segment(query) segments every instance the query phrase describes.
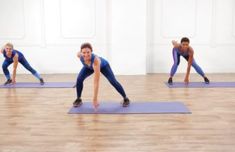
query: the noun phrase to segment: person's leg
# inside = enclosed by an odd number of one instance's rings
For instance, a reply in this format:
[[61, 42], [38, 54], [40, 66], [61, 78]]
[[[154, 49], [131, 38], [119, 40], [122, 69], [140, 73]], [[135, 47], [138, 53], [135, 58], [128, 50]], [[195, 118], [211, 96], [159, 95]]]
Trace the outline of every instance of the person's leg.
[[10, 62], [6, 60], [5, 60], [2, 65], [2, 68], [5, 76], [7, 80], [4, 84], [5, 85], [12, 83], [12, 81], [9, 70], [8, 71], [8, 66], [14, 62]]
[[[201, 68], [196, 62], [193, 58], [192, 66], [198, 74], [202, 76], [204, 79], [205, 83], [209, 83], [209, 79], [206, 77], [204, 72]], [[184, 57], [187, 61], [188, 61], [188, 57]]]
[[202, 76], [204, 79], [205, 83], [209, 84], [210, 83], [209, 79], [205, 76], [205, 74], [201, 68], [196, 62], [197, 61], [193, 60], [192, 65], [198, 74]]
[[18, 61], [29, 71], [38, 79], [40, 79], [38, 80], [42, 79], [38, 72], [31, 67], [31, 66], [25, 58], [24, 57]]
[[83, 88], [83, 84], [84, 80], [94, 72], [94, 70], [89, 69], [85, 67], [83, 67], [78, 75], [76, 85], [77, 94], [77, 98], [81, 98], [81, 96]]
[[121, 85], [116, 79], [111, 68], [109, 64], [107, 65], [101, 69], [101, 73], [105, 76], [112, 85], [119, 93], [123, 98], [123, 104], [122, 102], [123, 107], [125, 107], [129, 106], [130, 102], [130, 101], [126, 95], [126, 94], [122, 86]]
[[126, 94], [122, 86], [121, 85], [116, 79], [111, 68], [109, 64], [108, 65], [104, 67], [101, 69], [101, 73], [105, 76], [115, 89], [121, 94], [123, 98], [126, 98]]
[[194, 69], [195, 69], [197, 73], [203, 77], [205, 76], [205, 74], [201, 68], [196, 62], [197, 61], [193, 60], [192, 65]]
[[7, 80], [10, 80], [11, 78], [10, 73], [8, 69], [8, 66], [14, 62], [10, 62], [6, 60], [5, 60], [2, 65], [2, 68], [5, 76]]
[[171, 84], [173, 83], [173, 80], [172, 79], [176, 72], [179, 64], [180, 62], [180, 55], [178, 54], [176, 49], [174, 48], [172, 52], [173, 56], [173, 60], [174, 62], [172, 66], [170, 74], [170, 78], [168, 79], [168, 83]]
[[94, 72], [94, 70], [89, 69], [85, 67], [83, 67], [79, 73], [77, 79], [76, 86], [77, 98], [74, 102], [73, 105], [74, 107], [78, 107], [82, 105], [82, 101], [81, 96], [83, 88], [83, 84], [84, 80]]

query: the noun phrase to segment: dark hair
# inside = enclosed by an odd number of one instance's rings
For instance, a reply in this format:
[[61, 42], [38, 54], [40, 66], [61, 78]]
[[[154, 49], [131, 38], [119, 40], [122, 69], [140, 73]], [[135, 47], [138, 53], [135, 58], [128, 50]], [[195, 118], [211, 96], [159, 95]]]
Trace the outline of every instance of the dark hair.
[[92, 47], [90, 43], [83, 43], [81, 46], [81, 50], [85, 48], [88, 48], [92, 50], [90, 51], [93, 51]]
[[190, 42], [189, 38], [185, 37], [184, 36], [181, 40], [181, 44], [182, 42], [186, 42], [190, 43]]

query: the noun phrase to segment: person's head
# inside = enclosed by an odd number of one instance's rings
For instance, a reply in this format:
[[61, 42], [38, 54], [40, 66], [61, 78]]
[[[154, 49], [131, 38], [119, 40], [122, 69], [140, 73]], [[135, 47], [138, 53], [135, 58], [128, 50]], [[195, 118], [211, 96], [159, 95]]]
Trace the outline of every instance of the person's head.
[[85, 60], [87, 60], [91, 59], [91, 55], [93, 50], [91, 44], [89, 43], [83, 43], [81, 46], [81, 51], [80, 49], [81, 53], [81, 54], [84, 59]]
[[6, 43], [4, 48], [6, 52], [7, 53], [11, 53], [13, 49], [14, 48], [12, 43]]
[[189, 48], [189, 44], [190, 42], [189, 38], [185, 37], [184, 36], [181, 40], [182, 51], [183, 49], [184, 51], [188, 49]]

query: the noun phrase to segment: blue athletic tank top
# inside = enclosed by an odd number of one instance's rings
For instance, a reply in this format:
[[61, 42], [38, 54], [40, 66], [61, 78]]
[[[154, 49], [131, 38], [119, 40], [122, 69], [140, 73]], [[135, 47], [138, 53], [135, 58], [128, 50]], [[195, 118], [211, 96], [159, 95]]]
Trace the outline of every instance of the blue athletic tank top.
[[92, 53], [91, 58], [91, 64], [89, 65], [86, 64], [83, 57], [81, 55], [80, 60], [81, 61], [84, 67], [91, 69], [93, 69], [93, 65], [94, 63], [95, 57], [98, 57], [100, 59], [101, 63], [100, 64], [100, 68], [101, 68], [105, 67], [108, 63], [108, 61], [101, 57], [99, 57], [96, 55]]
[[178, 48], [176, 48], [178, 54], [179, 54], [183, 56], [189, 56], [189, 50], [188, 50], [184, 52], [180, 51], [180, 49]]
[[23, 54], [20, 52], [16, 50], [12, 50], [12, 54], [10, 58], [6, 55], [6, 51], [4, 49], [3, 52], [3, 56], [6, 58], [4, 59], [10, 62], [13, 62], [13, 59], [16, 54], [18, 54], [18, 60], [22, 59], [23, 58]]

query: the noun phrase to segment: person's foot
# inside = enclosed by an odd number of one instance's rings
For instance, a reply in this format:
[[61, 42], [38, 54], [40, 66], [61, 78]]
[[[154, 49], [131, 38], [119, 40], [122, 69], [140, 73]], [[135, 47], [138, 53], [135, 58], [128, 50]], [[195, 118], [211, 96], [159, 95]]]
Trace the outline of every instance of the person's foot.
[[83, 99], [79, 98], [75, 100], [73, 104], [74, 107], [80, 107], [82, 104], [82, 100]]
[[125, 98], [124, 98], [122, 106], [125, 107], [129, 106], [130, 105], [130, 101], [127, 97]]
[[5, 85], [12, 83], [12, 79], [8, 79], [4, 84]]
[[204, 77], [204, 80], [206, 84], [209, 84], [210, 82], [208, 78], [206, 77]]
[[171, 76], [168, 80], [168, 84], [171, 85], [173, 84], [173, 80]]
[[40, 80], [40, 84], [43, 85], [45, 84], [44, 80], [42, 78], [38, 79]]

